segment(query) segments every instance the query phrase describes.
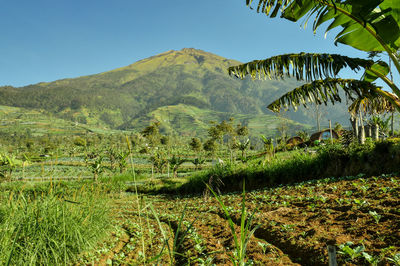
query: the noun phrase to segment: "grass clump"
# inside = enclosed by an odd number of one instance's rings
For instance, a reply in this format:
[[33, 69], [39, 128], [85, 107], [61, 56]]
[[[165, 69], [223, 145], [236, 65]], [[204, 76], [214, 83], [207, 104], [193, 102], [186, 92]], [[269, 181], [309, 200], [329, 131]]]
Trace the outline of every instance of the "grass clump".
[[72, 263], [84, 251], [93, 248], [96, 244], [105, 234], [109, 228], [109, 219], [106, 198], [102, 196], [102, 191], [94, 185], [89, 187], [83, 186], [72, 193], [64, 193], [65, 189], [52, 184], [46, 194], [38, 189], [38, 193], [16, 186], [14, 190], [0, 192], [0, 199], [3, 203], [0, 207], [0, 265], [54, 265]]

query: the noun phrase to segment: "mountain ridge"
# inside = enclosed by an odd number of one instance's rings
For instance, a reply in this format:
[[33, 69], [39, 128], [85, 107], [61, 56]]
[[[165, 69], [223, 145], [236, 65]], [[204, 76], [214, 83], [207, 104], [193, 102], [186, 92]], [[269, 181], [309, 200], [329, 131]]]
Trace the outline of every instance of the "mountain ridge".
[[[16, 88], [10, 86], [0, 87], [0, 104], [19, 107], [43, 109], [65, 119], [84, 123], [88, 121], [97, 121], [112, 128], [140, 130], [135, 123], [138, 119], [148, 117], [151, 112], [161, 110], [163, 106], [183, 105], [196, 107], [198, 111], [203, 110], [226, 113], [226, 115], [274, 115], [266, 108], [267, 104], [289, 90], [297, 87], [300, 83], [294, 79], [278, 80], [254, 81], [250, 79], [240, 80], [229, 76], [227, 70], [229, 66], [240, 64], [240, 62], [232, 59], [228, 59], [205, 51], [192, 48], [185, 48], [177, 51], [171, 50], [143, 59], [127, 66], [96, 74], [74, 78], [63, 79], [50, 82], [44, 82]], [[307, 112], [303, 110], [296, 113], [291, 112], [287, 114], [288, 118], [304, 123], [312, 124], [312, 120]], [[345, 108], [336, 108], [338, 111], [329, 113], [339, 113], [336, 117], [343, 115]]]

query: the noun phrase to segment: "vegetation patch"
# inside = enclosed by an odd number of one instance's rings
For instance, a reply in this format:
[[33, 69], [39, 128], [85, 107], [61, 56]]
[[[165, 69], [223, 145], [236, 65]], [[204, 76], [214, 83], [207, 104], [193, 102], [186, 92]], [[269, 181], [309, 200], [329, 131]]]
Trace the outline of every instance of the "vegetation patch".
[[21, 183], [1, 185], [0, 196], [0, 242], [0, 265], [50, 265], [67, 264], [77, 260], [78, 256], [83, 252], [93, 249], [97, 244], [110, 230], [110, 223], [109, 210], [107, 206], [107, 200], [103, 195], [103, 189], [95, 184], [84, 183], [69, 185], [65, 183], [51, 183], [31, 186]]

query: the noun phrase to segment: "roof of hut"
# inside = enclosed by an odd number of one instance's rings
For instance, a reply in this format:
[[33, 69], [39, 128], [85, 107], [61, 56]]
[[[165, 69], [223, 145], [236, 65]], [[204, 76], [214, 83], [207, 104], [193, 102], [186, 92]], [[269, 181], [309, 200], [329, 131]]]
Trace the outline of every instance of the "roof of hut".
[[298, 136], [294, 136], [296, 137], [289, 138], [286, 143], [288, 144], [292, 144], [296, 145], [304, 142], [302, 138]]
[[[315, 133], [311, 135], [310, 140], [311, 141], [327, 139], [330, 139], [330, 129], [326, 129]], [[332, 132], [332, 136], [334, 139], [338, 139], [339, 137], [337, 133], [333, 129]]]

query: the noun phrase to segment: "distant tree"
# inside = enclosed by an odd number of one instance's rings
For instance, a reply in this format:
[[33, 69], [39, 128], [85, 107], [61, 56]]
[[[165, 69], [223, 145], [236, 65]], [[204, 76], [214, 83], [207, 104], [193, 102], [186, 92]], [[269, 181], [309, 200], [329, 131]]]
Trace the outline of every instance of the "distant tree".
[[168, 161], [171, 169], [173, 170], [174, 177], [177, 177], [178, 172], [178, 168], [186, 161], [185, 159], [175, 155], [173, 155]]
[[149, 144], [155, 145], [159, 143], [160, 139], [160, 135], [159, 130], [160, 122], [157, 121], [148, 126], [144, 129], [141, 132], [141, 134], [151, 143]]
[[74, 140], [74, 144], [77, 146], [85, 147], [87, 143], [86, 140], [80, 137], [76, 137]]
[[200, 157], [193, 159], [192, 162], [195, 166], [195, 170], [201, 169], [201, 165], [205, 163], [205, 159], [201, 157]]
[[77, 118], [77, 122], [81, 123], [82, 124], [87, 124], [87, 120], [86, 116], [82, 114], [83, 115], [78, 116]]
[[194, 151], [196, 152], [200, 152], [202, 148], [202, 144], [200, 139], [195, 137], [193, 138], [192, 138], [189, 144]]
[[249, 134], [249, 130], [247, 126], [243, 126], [240, 124], [238, 124], [236, 128], [236, 134], [239, 136], [247, 136]]
[[203, 149], [208, 152], [213, 153], [218, 149], [218, 145], [214, 139], [208, 139], [203, 145]]

